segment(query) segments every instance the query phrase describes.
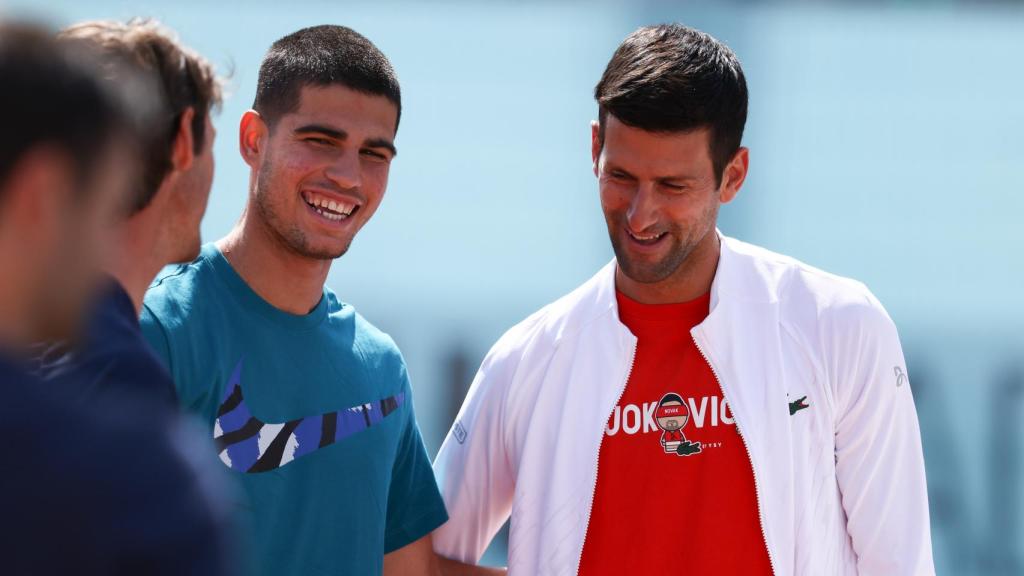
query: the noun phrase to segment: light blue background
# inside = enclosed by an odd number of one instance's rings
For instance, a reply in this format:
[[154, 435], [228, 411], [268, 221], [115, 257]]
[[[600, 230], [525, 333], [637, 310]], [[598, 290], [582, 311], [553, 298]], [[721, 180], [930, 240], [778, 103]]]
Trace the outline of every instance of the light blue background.
[[[751, 173], [739, 199], [721, 214], [723, 231], [868, 283], [901, 328], [918, 405], [928, 467], [936, 561], [941, 574], [1024, 574], [1024, 276], [1023, 255], [1024, 161], [1024, 10], [1014, 5], [916, 2], [830, 3], [508, 2], [498, 3], [187, 2], [33, 1], [7, 3], [16, 14], [31, 10], [58, 26], [84, 18], [156, 16], [178, 31], [184, 41], [232, 73], [230, 97], [217, 119], [217, 172], [203, 234], [213, 240], [230, 230], [244, 203], [248, 173], [237, 152], [237, 120], [252, 101], [259, 61], [272, 40], [305, 25], [343, 23], [367, 35], [391, 58], [401, 78], [405, 108], [388, 196], [382, 209], [331, 273], [329, 285], [400, 342], [410, 366], [423, 433], [432, 454], [440, 444], [476, 365], [496, 337], [524, 316], [579, 284], [611, 257], [589, 164], [589, 121], [595, 117], [592, 89], [618, 41], [639, 25], [675, 19], [702, 28], [731, 45], [743, 62], [752, 95], [745, 144], [751, 148]], [[500, 562], [500, 545], [489, 558]]]

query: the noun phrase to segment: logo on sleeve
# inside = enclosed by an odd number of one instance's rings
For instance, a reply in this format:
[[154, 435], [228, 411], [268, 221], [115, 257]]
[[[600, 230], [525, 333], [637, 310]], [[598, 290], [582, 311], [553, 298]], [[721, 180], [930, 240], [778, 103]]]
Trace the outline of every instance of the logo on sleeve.
[[463, 444], [465, 441], [467, 436], [467, 432], [461, 421], [457, 421], [453, 429], [453, 434], [456, 440], [459, 444]]
[[894, 371], [896, 379], [896, 386], [901, 387], [906, 384], [908, 379], [902, 367], [898, 366], [894, 367]]

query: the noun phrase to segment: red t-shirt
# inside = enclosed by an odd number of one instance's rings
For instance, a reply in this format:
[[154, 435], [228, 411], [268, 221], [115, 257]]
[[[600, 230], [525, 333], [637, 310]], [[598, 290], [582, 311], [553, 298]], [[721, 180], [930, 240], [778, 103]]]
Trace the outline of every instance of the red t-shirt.
[[619, 293], [620, 318], [639, 340], [634, 363], [624, 394], [609, 419], [600, 450], [597, 485], [579, 573], [583, 575], [659, 574], [771, 575], [771, 568], [760, 524], [751, 464], [719, 385], [690, 335], [690, 329], [703, 321], [709, 312], [709, 295], [681, 304], [643, 305]]

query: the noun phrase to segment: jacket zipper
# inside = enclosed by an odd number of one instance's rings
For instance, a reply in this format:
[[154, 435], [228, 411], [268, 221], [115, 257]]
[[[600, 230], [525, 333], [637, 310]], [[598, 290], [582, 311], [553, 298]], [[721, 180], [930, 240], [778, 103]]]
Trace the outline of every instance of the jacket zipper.
[[[762, 499], [756, 471], [748, 444], [740, 426], [733, 413], [735, 427], [737, 432], [740, 437], [750, 464], [755, 486], [755, 494], [757, 505], [759, 522], [764, 545], [768, 555], [771, 570], [773, 575], [778, 574], [775, 564], [771, 549], [768, 544], [762, 507]], [[709, 367], [722, 394], [723, 400], [726, 400], [726, 394], [720, 378], [713, 364], [697, 340], [696, 336], [691, 333], [691, 337], [695, 345], [706, 363]]]
[[603, 441], [606, 435], [607, 424], [609, 419], [615, 408], [619, 403], [624, 394], [635, 365], [637, 345], [633, 344], [629, 366], [626, 376], [621, 386], [616, 400], [606, 418], [602, 420], [601, 437], [594, 465], [595, 473], [595, 478], [588, 505], [583, 541], [577, 558], [575, 575], [579, 576], [581, 561], [591, 518], [594, 500], [596, 495], [597, 481], [599, 470], [600, 450], [603, 445]]

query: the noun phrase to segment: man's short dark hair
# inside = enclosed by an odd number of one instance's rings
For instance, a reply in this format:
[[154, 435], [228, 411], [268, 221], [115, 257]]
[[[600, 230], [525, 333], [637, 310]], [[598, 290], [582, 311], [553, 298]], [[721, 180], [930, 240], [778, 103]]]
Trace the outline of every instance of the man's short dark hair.
[[85, 183], [92, 178], [100, 158], [116, 138], [136, 136], [140, 124], [147, 120], [140, 115], [144, 106], [132, 108], [129, 101], [145, 98], [148, 94], [127, 91], [135, 84], [126, 78], [126, 84], [118, 86], [106, 81], [95, 55], [88, 48], [72, 43], [57, 43], [51, 32], [32, 25], [9, 23], [0, 25], [0, 107], [5, 116], [0, 141], [0, 183], [5, 181], [24, 154], [39, 146], [52, 146], [68, 154], [74, 163], [77, 177]]
[[679, 24], [664, 24], [640, 28], [628, 36], [617, 49], [595, 89], [595, 97], [599, 106], [599, 138], [603, 146], [604, 131], [607, 115], [611, 114], [624, 124], [647, 131], [661, 133], [684, 132], [705, 127], [710, 129], [710, 154], [719, 184], [726, 166], [740, 147], [747, 114], [748, 96], [746, 81], [739, 62], [732, 50], [708, 34]]
[[365, 94], [384, 96], [397, 106], [396, 129], [401, 115], [401, 97], [398, 79], [388, 59], [372, 42], [350, 28], [334, 25], [320, 25], [299, 30], [274, 42], [261, 64], [253, 109], [260, 113], [269, 126], [273, 126], [281, 117], [298, 109], [302, 88], [308, 86], [327, 86], [337, 84]]
[[[149, 204], [172, 167], [171, 155], [174, 141], [177, 136], [181, 117], [188, 107], [195, 109], [191, 127], [194, 141], [194, 151], [197, 155], [202, 151], [206, 137], [206, 120], [212, 110], [221, 104], [222, 94], [221, 82], [211, 64], [197, 53], [181, 44], [174, 33], [154, 20], [134, 19], [127, 22], [111, 21], [89, 21], [73, 25], [60, 32], [61, 39], [92, 42], [112, 64], [128, 63], [135, 74], [148, 74], [160, 89], [158, 104], [164, 109], [147, 139], [141, 184], [131, 202], [130, 214], [141, 211]], [[116, 75], [108, 71], [108, 77]]]

